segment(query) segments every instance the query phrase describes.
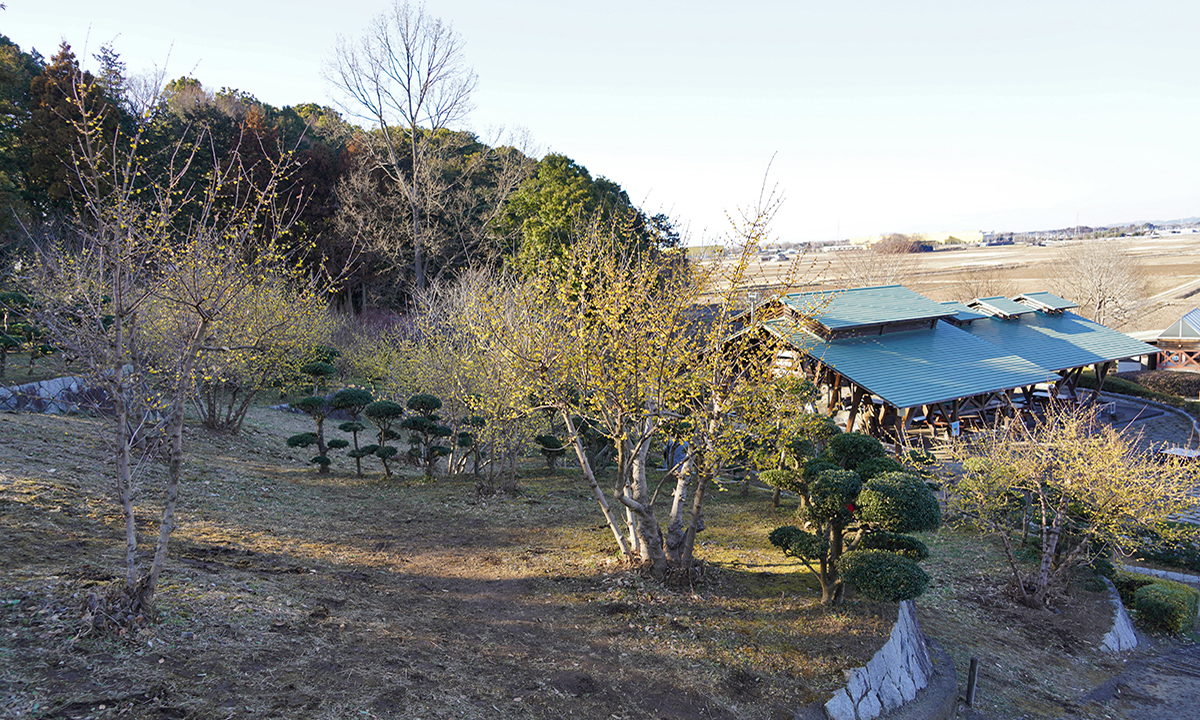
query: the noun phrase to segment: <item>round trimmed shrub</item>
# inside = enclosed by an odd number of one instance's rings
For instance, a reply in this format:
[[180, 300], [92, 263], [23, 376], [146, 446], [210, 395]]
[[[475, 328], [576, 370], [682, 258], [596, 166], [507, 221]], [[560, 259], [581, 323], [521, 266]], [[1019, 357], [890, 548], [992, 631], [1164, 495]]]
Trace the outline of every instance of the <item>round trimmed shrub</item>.
[[349, 410], [356, 414], [363, 408], [371, 403], [373, 399], [370, 392], [364, 388], [344, 388], [334, 395], [330, 403], [334, 409], [338, 409]]
[[408, 409], [426, 416], [430, 416], [436, 411], [442, 407], [442, 401], [435, 396], [428, 394], [415, 394], [408, 399], [407, 404]]
[[393, 419], [398, 418], [404, 415], [404, 407], [399, 404], [392, 401], [385, 400], [381, 400], [370, 403], [364, 408], [363, 412], [368, 418], [377, 419]]
[[869, 458], [858, 465], [855, 470], [865, 482], [876, 476], [893, 472], [903, 472], [905, 469], [903, 465], [893, 458], [887, 456]]
[[929, 553], [928, 548], [924, 543], [912, 536], [885, 531], [873, 531], [864, 535], [859, 548], [882, 550], [900, 555], [916, 562], [926, 560]]
[[1193, 588], [1175, 582], [1158, 580], [1137, 590], [1134, 594], [1134, 607], [1140, 620], [1153, 627], [1157, 627], [1173, 634], [1181, 634], [1194, 628], [1197, 615], [1200, 592]]
[[825, 454], [829, 459], [843, 469], [848, 470], [856, 470], [859, 465], [872, 458], [884, 457], [886, 454], [880, 441], [868, 435], [860, 433], [843, 433], [830, 439], [826, 447]]
[[307, 432], [294, 435], [288, 438], [286, 442], [288, 447], [306, 447], [317, 442], [317, 436], [315, 433]]
[[818, 523], [832, 522], [845, 524], [852, 519], [856, 508], [856, 499], [862, 488], [862, 482], [856, 472], [849, 470], [824, 470], [809, 485], [809, 496], [813, 504], [805, 509], [811, 519]]
[[802, 493], [806, 485], [800, 472], [789, 469], [771, 469], [760, 473], [759, 478], [770, 487], [794, 493]]
[[827, 470], [837, 470], [841, 469], [838, 465], [823, 456], [819, 456], [810, 460], [804, 464], [802, 474], [805, 481], [810, 482], [814, 481], [821, 473]]
[[896, 533], [924, 532], [936, 529], [941, 524], [941, 510], [937, 498], [922, 479], [903, 472], [890, 472], [873, 478], [865, 484], [858, 498], [862, 520]]
[[823, 556], [828, 548], [828, 540], [791, 525], [777, 528], [769, 534], [769, 541], [788, 556], [812, 560], [817, 560]]
[[332, 450], [343, 449], [350, 446], [349, 441], [340, 438], [331, 439], [327, 444], [327, 447]]
[[924, 592], [930, 580], [929, 575], [912, 560], [890, 552], [872, 549], [851, 551], [843, 554], [837, 561], [837, 568], [845, 581], [855, 586], [860, 594], [877, 601], [896, 602], [916, 598]]

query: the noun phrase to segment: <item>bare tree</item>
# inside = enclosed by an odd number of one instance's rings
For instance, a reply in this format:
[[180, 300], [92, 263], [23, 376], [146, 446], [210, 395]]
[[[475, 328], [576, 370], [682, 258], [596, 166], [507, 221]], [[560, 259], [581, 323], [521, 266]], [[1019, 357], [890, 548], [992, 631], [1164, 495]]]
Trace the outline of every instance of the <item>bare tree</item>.
[[1127, 246], [1116, 240], [1094, 239], [1067, 246], [1060, 261], [1057, 286], [1058, 294], [1080, 305], [1079, 314], [1100, 323], [1119, 328], [1134, 319], [1143, 306], [1146, 298], [1146, 275], [1141, 263], [1128, 252]]
[[1013, 283], [1006, 275], [1006, 268], [1001, 265], [984, 265], [965, 268], [954, 285], [954, 298], [949, 298], [965, 302], [978, 298], [984, 298], [1010, 295], [1014, 292]]
[[409, 206], [412, 249], [411, 259], [413, 284], [420, 291], [426, 286], [425, 252], [430, 241], [425, 232], [421, 176], [431, 161], [431, 136], [463, 118], [471, 108], [470, 97], [476, 85], [476, 74], [464, 64], [462, 41], [449, 25], [402, 0], [398, 0], [390, 9], [376, 18], [362, 36], [356, 40], [338, 38], [334, 57], [325, 70], [327, 78], [350, 100], [342, 107], [347, 113], [374, 123], [382, 142], [374, 163], [400, 191]]
[[900, 283], [915, 272], [918, 261], [916, 253], [917, 245], [913, 238], [900, 234], [892, 234], [859, 251], [845, 251], [838, 254], [839, 266], [833, 269], [840, 272], [843, 287], [867, 287]]
[[[85, 77], [76, 78], [73, 89], [74, 171], [78, 179], [78, 218], [70, 241], [42, 248], [30, 273], [39, 321], [52, 343], [84, 369], [94, 387], [103, 390], [108, 413], [115, 419], [109, 439], [114, 457], [116, 488], [125, 523], [124, 581], [101, 597], [91, 596], [89, 611], [96, 626], [134, 626], [153, 617], [156, 586], [166, 559], [182, 474], [184, 408], [193, 388], [193, 372], [202, 353], [243, 351], [223, 343], [222, 325], [228, 325], [235, 307], [258, 299], [254, 292], [265, 284], [287, 281], [296, 264], [280, 262], [273, 240], [291, 224], [279, 211], [277, 189], [290, 170], [288, 155], [264, 169], [246, 166], [237, 150], [220, 157], [206, 133], [192, 129], [169, 151], [162, 174], [155, 172], [143, 144], [152, 124], [146, 115], [127, 133], [101, 121], [112, 106], [92, 101]], [[141, 489], [160, 472], [157, 459], [166, 456], [166, 480], [160, 485], [163, 501], [151, 562], [140, 558], [135, 508]], [[207, 184], [197, 186], [187, 179], [195, 169], [203, 169]], [[251, 175], [261, 170], [266, 183], [255, 183]]]

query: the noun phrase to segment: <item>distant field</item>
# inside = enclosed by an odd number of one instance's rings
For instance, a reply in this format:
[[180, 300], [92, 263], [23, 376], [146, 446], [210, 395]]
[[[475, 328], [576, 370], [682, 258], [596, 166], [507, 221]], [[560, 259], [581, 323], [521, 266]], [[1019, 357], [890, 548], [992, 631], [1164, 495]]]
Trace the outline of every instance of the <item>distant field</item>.
[[[903, 284], [936, 300], [969, 300], [977, 295], [970, 292], [973, 288], [994, 287], [993, 294], [1014, 295], [1018, 293], [1043, 290], [1055, 292], [1062, 265], [1081, 246], [1077, 241], [1040, 247], [1022, 245], [989, 247], [973, 247], [914, 255]], [[1130, 254], [1146, 269], [1148, 302], [1144, 311], [1131, 323], [1121, 329], [1127, 332], [1165, 328], [1182, 314], [1200, 305], [1200, 235], [1180, 235], [1157, 238], [1138, 238], [1125, 242]], [[794, 274], [805, 289], [844, 285], [846, 255], [856, 251], [808, 253], [792, 261], [802, 266]], [[755, 263], [750, 269], [751, 283], [778, 288], [793, 263], [773, 261]]]

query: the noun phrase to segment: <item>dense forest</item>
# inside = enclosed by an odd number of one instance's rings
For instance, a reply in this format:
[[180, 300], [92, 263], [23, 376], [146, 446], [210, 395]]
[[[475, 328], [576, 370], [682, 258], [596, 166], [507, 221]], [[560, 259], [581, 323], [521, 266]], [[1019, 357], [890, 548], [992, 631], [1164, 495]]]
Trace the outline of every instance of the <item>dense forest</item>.
[[[557, 153], [536, 160], [515, 146], [486, 142], [471, 132], [419, 125], [362, 127], [332, 107], [311, 103], [278, 108], [257, 100], [251, 92], [231, 88], [210, 89], [198, 78], [182, 77], [164, 83], [129, 74], [119, 54], [110, 45], [84, 60], [65, 42], [50, 59], [26, 51], [0, 34], [0, 269], [0, 287], [21, 254], [46, 243], [67, 243], [88, 215], [81, 207], [85, 179], [77, 160], [81, 147], [80, 102], [100, 109], [101, 137], [115, 149], [136, 135], [145, 158], [144, 183], [154, 183], [173, 172], [181, 152], [199, 153], [207, 162], [191, 164], [191, 186], [204, 181], [198, 168], [228, 166], [235, 159], [264, 181], [280, 180], [275, 194], [288, 221], [286, 241], [309, 275], [331, 278], [331, 308], [354, 315], [369, 306], [404, 310], [414, 289], [453, 278], [468, 268], [532, 268], [543, 258], [562, 257], [581, 223], [600, 221], [627, 226], [638, 240], [651, 246], [678, 245], [679, 239], [666, 215], [648, 216], [633, 205], [622, 187]], [[269, 169], [283, 164], [287, 171], [275, 179]]]

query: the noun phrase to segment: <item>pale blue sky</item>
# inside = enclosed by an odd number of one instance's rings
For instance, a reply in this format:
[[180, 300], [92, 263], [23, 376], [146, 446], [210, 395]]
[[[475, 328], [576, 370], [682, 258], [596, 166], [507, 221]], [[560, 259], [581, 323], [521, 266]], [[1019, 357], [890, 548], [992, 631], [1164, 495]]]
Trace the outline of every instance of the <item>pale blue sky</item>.
[[[698, 243], [725, 230], [724, 214], [754, 201], [773, 155], [770, 178], [787, 198], [773, 229], [785, 241], [896, 232], [1031, 229], [1200, 216], [1200, 63], [1195, 35], [1200, 23], [1200, 2], [917, 1], [909, 2], [658, 1], [430, 0], [426, 10], [455, 25], [480, 80], [469, 128], [524, 127], [541, 149], [560, 152], [623, 185], [639, 205], [677, 217]], [[295, 1], [6, 0], [0, 30], [24, 49], [36, 48], [48, 57], [65, 38], [82, 57], [110, 41], [133, 72], [168, 62], [169, 77], [192, 74], [210, 88], [237, 87], [275, 105], [333, 101], [319, 71], [338, 34], [354, 36], [386, 5], [382, 0]]]

